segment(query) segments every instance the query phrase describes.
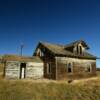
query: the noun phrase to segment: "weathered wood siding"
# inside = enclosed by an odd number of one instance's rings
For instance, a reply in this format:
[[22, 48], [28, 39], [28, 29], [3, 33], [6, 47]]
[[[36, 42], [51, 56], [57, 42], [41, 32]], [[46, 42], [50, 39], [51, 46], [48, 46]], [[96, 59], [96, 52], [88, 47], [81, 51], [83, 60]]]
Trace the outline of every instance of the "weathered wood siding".
[[[44, 78], [53, 79], [55, 80], [56, 78], [56, 66], [55, 68], [56, 65], [54, 61], [50, 61], [50, 59], [48, 62], [48, 60], [44, 62]], [[50, 63], [51, 65], [51, 72], [49, 73], [47, 73], [47, 63]]]
[[4, 64], [2, 63], [0, 63], [0, 78], [4, 77], [3, 76], [4, 68]]
[[[26, 65], [26, 72], [25, 75], [26, 73], [25, 77], [26, 75], [25, 79], [26, 78], [36, 79], [43, 78], [43, 63], [31, 62], [27, 62]], [[21, 62], [15, 61], [7, 61], [5, 65], [5, 77], [9, 79], [19, 79], [20, 77], [20, 66]]]
[[[44, 71], [43, 69], [44, 74], [44, 78], [53, 79], [55, 80], [56, 78], [56, 69], [55, 65], [56, 67], [54, 55], [42, 45], [39, 45], [39, 47], [37, 49], [35, 56], [39, 56], [42, 60], [44, 64]], [[50, 63], [51, 65], [51, 72], [49, 73], [47, 73], [47, 64]]]
[[39, 79], [43, 78], [43, 63], [29, 62], [27, 63], [26, 72], [26, 78]]
[[14, 78], [19, 79], [20, 75], [19, 77], [20, 73], [20, 63], [17, 61], [7, 61], [5, 65], [5, 77], [9, 79], [10, 79]]
[[[94, 76], [96, 75], [96, 60], [82, 59], [75, 58], [61, 57], [56, 57], [57, 62], [56, 67], [57, 65], [57, 72], [56, 70], [57, 74], [56, 75], [58, 76], [56, 76], [58, 80], [61, 79], [73, 79], [84, 78]], [[73, 72], [72, 73], [68, 73], [67, 68], [67, 64], [68, 62], [72, 62], [73, 64]], [[91, 72], [85, 72], [85, 67], [88, 65], [86, 64], [91, 64]]]

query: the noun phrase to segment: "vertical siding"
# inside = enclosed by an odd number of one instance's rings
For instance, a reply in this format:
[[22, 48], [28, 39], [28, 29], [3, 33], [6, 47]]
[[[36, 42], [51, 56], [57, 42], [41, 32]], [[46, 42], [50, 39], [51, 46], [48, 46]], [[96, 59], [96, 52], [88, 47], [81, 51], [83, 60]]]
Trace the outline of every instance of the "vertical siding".
[[[56, 78], [56, 67], [55, 60], [53, 59], [48, 60], [50, 59], [46, 59], [44, 62], [44, 78], [53, 79], [55, 80]], [[50, 63], [51, 65], [51, 72], [49, 73], [47, 73], [47, 63]]]
[[57, 79], [59, 80], [62, 79], [60, 80], [67, 79], [67, 69], [66, 64], [65, 64], [58, 62], [57, 65], [57, 72], [56, 76], [57, 74]]

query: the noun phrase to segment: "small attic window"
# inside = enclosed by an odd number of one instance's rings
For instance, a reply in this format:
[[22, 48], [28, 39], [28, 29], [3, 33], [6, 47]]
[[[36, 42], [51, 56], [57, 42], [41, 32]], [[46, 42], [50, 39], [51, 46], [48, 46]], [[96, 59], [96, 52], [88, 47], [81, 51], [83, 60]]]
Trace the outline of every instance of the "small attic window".
[[77, 54], [82, 55], [83, 51], [82, 50], [82, 46], [77, 45], [77, 51], [76, 49], [77, 53]]
[[42, 48], [41, 51], [41, 56], [43, 57], [45, 53], [45, 48]]
[[40, 48], [37, 50], [37, 55], [41, 57], [43, 57], [45, 52], [45, 49], [43, 48], [44, 49]]

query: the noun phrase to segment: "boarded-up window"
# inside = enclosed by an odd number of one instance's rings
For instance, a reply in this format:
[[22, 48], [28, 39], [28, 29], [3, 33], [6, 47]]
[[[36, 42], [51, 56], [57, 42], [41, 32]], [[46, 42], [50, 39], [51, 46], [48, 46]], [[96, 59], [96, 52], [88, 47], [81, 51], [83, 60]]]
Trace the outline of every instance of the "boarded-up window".
[[50, 74], [51, 72], [51, 63], [47, 63], [47, 74]]
[[68, 63], [67, 66], [67, 71], [68, 73], [72, 73], [73, 71], [73, 67], [72, 63]]

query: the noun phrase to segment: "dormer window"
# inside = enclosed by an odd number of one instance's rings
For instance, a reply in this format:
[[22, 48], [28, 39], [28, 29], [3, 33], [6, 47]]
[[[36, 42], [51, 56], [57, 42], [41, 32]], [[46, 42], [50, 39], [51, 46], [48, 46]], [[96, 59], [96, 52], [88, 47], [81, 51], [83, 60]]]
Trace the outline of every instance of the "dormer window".
[[81, 45], [77, 45], [76, 48], [76, 54], [81, 55], [83, 54], [83, 50]]

